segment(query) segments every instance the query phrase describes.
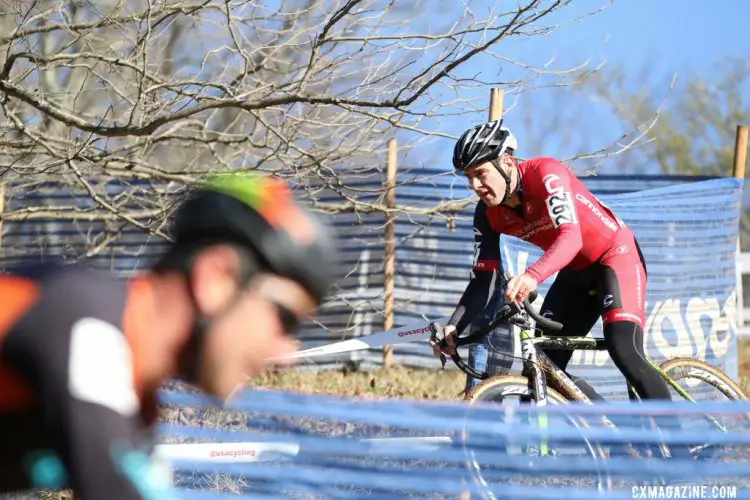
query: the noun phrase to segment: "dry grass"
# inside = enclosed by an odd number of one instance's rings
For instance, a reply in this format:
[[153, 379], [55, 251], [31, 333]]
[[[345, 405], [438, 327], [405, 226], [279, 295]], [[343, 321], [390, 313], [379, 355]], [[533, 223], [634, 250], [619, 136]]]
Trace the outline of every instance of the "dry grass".
[[[465, 375], [457, 370], [440, 371], [421, 369], [412, 369], [401, 366], [395, 366], [387, 370], [367, 371], [329, 370], [318, 372], [311, 372], [290, 370], [266, 373], [252, 380], [250, 386], [314, 394], [327, 394], [364, 397], [370, 396], [415, 399], [439, 399], [448, 400], [463, 397]], [[739, 342], [739, 361], [740, 385], [746, 394], [750, 394], [750, 338], [742, 338]]]
[[739, 370], [740, 378], [739, 383], [744, 393], [750, 395], [750, 338], [742, 338], [739, 342]]
[[448, 400], [462, 397], [465, 383], [465, 375], [457, 370], [446, 370], [442, 371], [394, 366], [388, 369], [373, 371], [351, 371], [344, 369], [315, 372], [288, 370], [265, 373], [250, 382], [250, 386], [267, 388], [311, 394], [329, 394], [346, 396], [369, 397], [367, 396], [413, 399], [437, 399]]

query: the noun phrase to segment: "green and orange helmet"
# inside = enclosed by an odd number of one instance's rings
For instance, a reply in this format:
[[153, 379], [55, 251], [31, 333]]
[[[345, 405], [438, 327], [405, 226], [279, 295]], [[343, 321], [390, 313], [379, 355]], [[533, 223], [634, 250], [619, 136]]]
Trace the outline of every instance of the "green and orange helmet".
[[333, 229], [294, 199], [290, 187], [283, 181], [273, 176], [243, 172], [226, 174], [215, 174], [203, 180], [179, 209], [175, 219], [173, 234], [176, 246], [218, 242], [230, 242], [249, 249], [256, 258], [261, 269], [288, 278], [301, 284], [318, 302], [322, 302], [334, 280], [335, 267], [337, 259], [336, 235]]

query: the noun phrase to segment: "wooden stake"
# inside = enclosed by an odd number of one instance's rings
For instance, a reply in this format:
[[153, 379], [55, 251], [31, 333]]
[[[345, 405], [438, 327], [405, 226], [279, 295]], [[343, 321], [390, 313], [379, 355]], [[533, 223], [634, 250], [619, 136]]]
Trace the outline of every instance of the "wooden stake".
[[[395, 189], [397, 169], [397, 142], [395, 138], [388, 141], [388, 151], [386, 167], [386, 205], [389, 210], [386, 214], [385, 231], [384, 274], [384, 330], [392, 329], [394, 320], [395, 256], [395, 216], [391, 210], [396, 207], [396, 194]], [[393, 345], [386, 345], [383, 349], [383, 368], [388, 368], [392, 365], [393, 351]]]
[[492, 88], [490, 95], [489, 121], [493, 121], [501, 119], [503, 114], [504, 89], [500, 88]]
[[738, 125], [736, 133], [736, 137], [733, 168], [733, 176], [736, 178], [744, 178], [746, 171], [746, 164], [748, 145], [748, 135], [750, 128], [744, 125]]
[[[500, 88], [492, 88], [490, 94], [489, 121], [494, 121], [502, 118], [503, 112], [504, 89]], [[471, 492], [465, 491], [459, 494], [459, 500], [471, 500]]]
[[[736, 179], [744, 179], [746, 172], [746, 164], [748, 144], [748, 126], [738, 125], [736, 132], [736, 136], [732, 174]], [[741, 327], [745, 325], [744, 310], [744, 293], [742, 279], [742, 271], [738, 264], [737, 269], [737, 326]], [[741, 252], [740, 239], [738, 236], [737, 245], [737, 256], [739, 257]]]

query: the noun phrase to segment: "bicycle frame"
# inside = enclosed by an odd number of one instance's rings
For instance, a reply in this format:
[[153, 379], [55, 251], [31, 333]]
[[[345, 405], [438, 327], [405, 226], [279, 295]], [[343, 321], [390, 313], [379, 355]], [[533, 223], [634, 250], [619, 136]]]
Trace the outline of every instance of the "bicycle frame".
[[[547, 405], [547, 379], [550, 379], [562, 396], [570, 400], [593, 404], [592, 400], [575, 384], [571, 378], [544, 353], [544, 349], [577, 350], [607, 350], [607, 344], [604, 339], [588, 337], [575, 337], [547, 336], [536, 333], [538, 328], [548, 331], [561, 331], [563, 324], [540, 315], [530, 304], [535, 298], [530, 296], [523, 301], [522, 307], [515, 303], [505, 305], [496, 315], [495, 319], [484, 329], [456, 339], [456, 347], [472, 344], [481, 340], [501, 322], [519, 326], [523, 369], [523, 374], [531, 383], [537, 407], [542, 407]], [[695, 399], [674, 380], [651, 358], [646, 356], [648, 361], [667, 384], [687, 400], [695, 403]], [[466, 365], [456, 349], [451, 357], [455, 364], [467, 375], [484, 380], [490, 376], [487, 372], [479, 372]], [[447, 346], [442, 328], [436, 323], [431, 323], [432, 333], [431, 340], [443, 347]], [[616, 425], [604, 415], [599, 415], [598, 419], [614, 432], [621, 433]], [[641, 454], [631, 443], [626, 443], [622, 446], [635, 458], [641, 458]], [[630, 400], [641, 399], [630, 382], [625, 379]], [[540, 412], [538, 416], [541, 427], [547, 427], [547, 418], [545, 412]], [[712, 416], [705, 416], [722, 431], [727, 432], [726, 428]], [[547, 441], [543, 438], [541, 453], [548, 454]], [[670, 456], [669, 450], [661, 442], [659, 446], [665, 456]], [[536, 328], [529, 321], [529, 317], [535, 321]], [[445, 357], [441, 355], [441, 362], [445, 365]]]
[[[607, 350], [607, 345], [605, 339], [588, 337], [560, 337], [537, 335], [531, 326], [521, 328], [520, 335], [523, 369], [533, 386], [537, 406], [542, 407], [547, 404], [547, 392], [548, 380], [551, 380], [557, 390], [568, 399], [589, 404], [594, 404], [592, 400], [576, 385], [570, 377], [547, 356], [542, 349], [587, 350]], [[661, 377], [683, 397], [688, 401], [695, 402], [688, 392], [667, 375], [653, 359], [647, 356], [648, 362], [654, 367]], [[600, 415], [599, 419], [608, 427], [619, 433], [616, 425], [604, 415]], [[640, 397], [630, 383], [626, 380], [630, 400]], [[712, 416], [705, 416], [722, 431], [727, 432], [727, 428]], [[539, 426], [546, 429], [547, 423], [546, 414], [539, 413]], [[542, 440], [540, 453], [544, 455], [549, 453], [547, 441]], [[631, 453], [640, 456], [640, 452], [628, 443], [625, 448]], [[661, 444], [662, 453], [670, 453]]]
[[[526, 326], [522, 326], [520, 334], [522, 359], [523, 363], [523, 371], [532, 383], [535, 396], [536, 406], [543, 407], [547, 405], [547, 378], [551, 380], [566, 398], [594, 404], [573, 382], [544, 352], [543, 348], [573, 350], [577, 349], [596, 350], [607, 349], [603, 339], [580, 337], [557, 337], [535, 336], [533, 328]], [[549, 455], [548, 441], [544, 438], [540, 444], [540, 455]], [[546, 428], [548, 424], [546, 414], [540, 413], [538, 419], [540, 428]], [[616, 430], [615, 425], [602, 415], [606, 425]]]
[[546, 355], [542, 349], [589, 350], [607, 350], [605, 340], [587, 337], [559, 337], [535, 336], [532, 328], [522, 328], [520, 335], [524, 371], [528, 371], [530, 377], [533, 382], [537, 398], [546, 401], [546, 378], [550, 379], [556, 384], [556, 388], [567, 398], [588, 403], [593, 403], [554, 362]]
[[[588, 404], [593, 404], [592, 400], [576, 385], [571, 378], [544, 353], [543, 349], [588, 350], [607, 350], [607, 345], [605, 339], [588, 337], [560, 337], [537, 335], [530, 326], [521, 328], [520, 337], [524, 371], [532, 382], [536, 398], [537, 406], [545, 407], [547, 400], [547, 378], [555, 384], [555, 388], [566, 398]], [[596, 417], [607, 427], [616, 433], [620, 432], [616, 425], [605, 415], [600, 415]], [[637, 458], [641, 458], [642, 454], [630, 443], [624, 443], [624, 447], [627, 452]], [[545, 455], [549, 453], [549, 447], [547, 442], [544, 438], [540, 444], [540, 454]], [[538, 420], [541, 428], [547, 428], [547, 421], [546, 414], [540, 412]], [[639, 397], [630, 383], [626, 380], [630, 400]], [[662, 377], [676, 385], [662, 370], [658, 370]], [[669, 449], [659, 445], [663, 454], [669, 455]], [[655, 363], [649, 358], [650, 363]]]

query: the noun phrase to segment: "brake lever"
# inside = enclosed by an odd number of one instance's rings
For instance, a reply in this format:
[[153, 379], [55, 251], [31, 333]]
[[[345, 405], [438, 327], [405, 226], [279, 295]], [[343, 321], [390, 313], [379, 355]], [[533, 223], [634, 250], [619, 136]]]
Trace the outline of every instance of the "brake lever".
[[444, 332], [442, 328], [439, 324], [435, 322], [431, 322], [428, 326], [431, 332], [430, 340], [437, 344], [441, 347], [445, 347], [445, 337]]
[[[430, 340], [435, 343], [442, 348], [447, 347], [447, 343], [445, 337], [442, 327], [435, 322], [431, 322], [429, 325], [431, 332]], [[441, 352], [439, 357], [441, 362], [441, 369], [444, 370], [447, 362], [446, 355]]]
[[530, 326], [529, 322], [526, 318], [512, 317], [508, 322], [523, 328], [526, 328]]

